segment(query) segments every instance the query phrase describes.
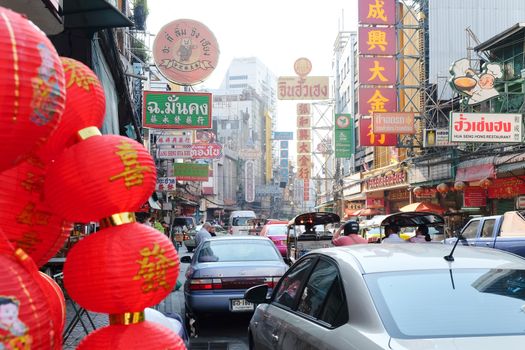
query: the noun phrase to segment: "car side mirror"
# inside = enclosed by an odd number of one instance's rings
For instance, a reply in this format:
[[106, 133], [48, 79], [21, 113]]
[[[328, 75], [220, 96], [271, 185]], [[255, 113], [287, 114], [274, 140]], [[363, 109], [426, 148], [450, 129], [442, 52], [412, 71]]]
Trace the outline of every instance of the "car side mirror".
[[181, 257], [180, 260], [181, 263], [187, 263], [187, 264], [191, 263], [192, 258], [191, 257], [186, 255], [186, 256]]
[[250, 288], [245, 291], [244, 295], [244, 299], [251, 303], [258, 304], [268, 303], [270, 299], [267, 296], [269, 287], [265, 284], [261, 285], [258, 285]]

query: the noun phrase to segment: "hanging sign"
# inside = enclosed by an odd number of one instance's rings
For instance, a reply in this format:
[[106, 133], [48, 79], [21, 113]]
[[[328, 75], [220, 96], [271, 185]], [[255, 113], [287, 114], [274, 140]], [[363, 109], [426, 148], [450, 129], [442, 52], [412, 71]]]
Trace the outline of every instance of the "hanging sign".
[[450, 115], [450, 127], [451, 141], [460, 142], [506, 143], [514, 143], [521, 142], [523, 137], [522, 114], [500, 113], [456, 113], [452, 112]]

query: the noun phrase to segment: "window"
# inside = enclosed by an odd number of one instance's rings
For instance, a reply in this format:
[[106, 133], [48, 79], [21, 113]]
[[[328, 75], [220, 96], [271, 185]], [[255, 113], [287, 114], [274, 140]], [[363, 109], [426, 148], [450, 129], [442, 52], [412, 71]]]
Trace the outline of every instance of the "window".
[[333, 326], [339, 326], [346, 322], [348, 318], [348, 313], [340, 282], [338, 271], [334, 264], [325, 260], [319, 260], [312, 273], [302, 293], [297, 310], [314, 318]]
[[289, 308], [293, 308], [298, 295], [300, 291], [302, 281], [306, 280], [313, 264], [315, 259], [311, 258], [309, 259], [305, 259], [288, 272], [281, 280], [277, 288], [276, 288], [273, 300], [276, 303]]
[[240, 75], [236, 76], [231, 76], [230, 75], [229, 80], [247, 80], [248, 78], [248, 76], [246, 75]]
[[252, 240], [254, 241], [244, 240], [232, 240], [222, 241], [212, 239], [205, 242], [198, 253], [198, 262], [212, 261], [229, 262], [254, 261], [277, 261], [281, 259], [280, 255], [276, 251], [272, 241]]
[[492, 237], [495, 224], [495, 219], [488, 219], [484, 221], [482, 230], [481, 237]]
[[476, 237], [479, 224], [479, 220], [478, 220], [470, 222], [463, 230], [462, 233], [463, 238], [468, 239], [474, 238]]

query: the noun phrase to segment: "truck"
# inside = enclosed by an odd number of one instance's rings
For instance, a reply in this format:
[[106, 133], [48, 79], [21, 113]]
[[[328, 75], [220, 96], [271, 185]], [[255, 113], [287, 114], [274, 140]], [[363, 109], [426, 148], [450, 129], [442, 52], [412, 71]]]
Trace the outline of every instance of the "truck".
[[[525, 257], [525, 213], [517, 211], [509, 211], [502, 215], [486, 216], [474, 218], [468, 221], [461, 231], [460, 240], [459, 244], [493, 248], [510, 252], [520, 256]], [[446, 238], [445, 244], [454, 244], [457, 238]]]

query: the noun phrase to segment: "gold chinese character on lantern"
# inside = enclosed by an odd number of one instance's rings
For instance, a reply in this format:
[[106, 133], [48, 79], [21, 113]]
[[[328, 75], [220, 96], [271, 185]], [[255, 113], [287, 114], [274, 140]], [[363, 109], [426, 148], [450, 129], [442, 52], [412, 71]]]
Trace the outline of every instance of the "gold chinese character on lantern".
[[141, 259], [137, 261], [140, 267], [139, 272], [133, 278], [133, 280], [142, 280], [143, 282], [142, 290], [145, 292], [155, 291], [161, 288], [168, 290], [170, 289], [170, 285], [166, 280], [167, 270], [174, 267], [177, 263], [173, 260], [169, 260], [165, 255], [165, 250], [160, 247], [158, 243], [154, 243], [153, 249], [146, 247], [140, 251]]
[[136, 149], [134, 149], [132, 144], [123, 140], [117, 148], [118, 148], [117, 154], [121, 160], [124, 166], [124, 171], [114, 176], [110, 177], [110, 181], [115, 181], [123, 177], [125, 185], [128, 189], [133, 186], [142, 185], [144, 177], [144, 172], [149, 172], [152, 170], [146, 166], [141, 166], [138, 160], [138, 153]]

